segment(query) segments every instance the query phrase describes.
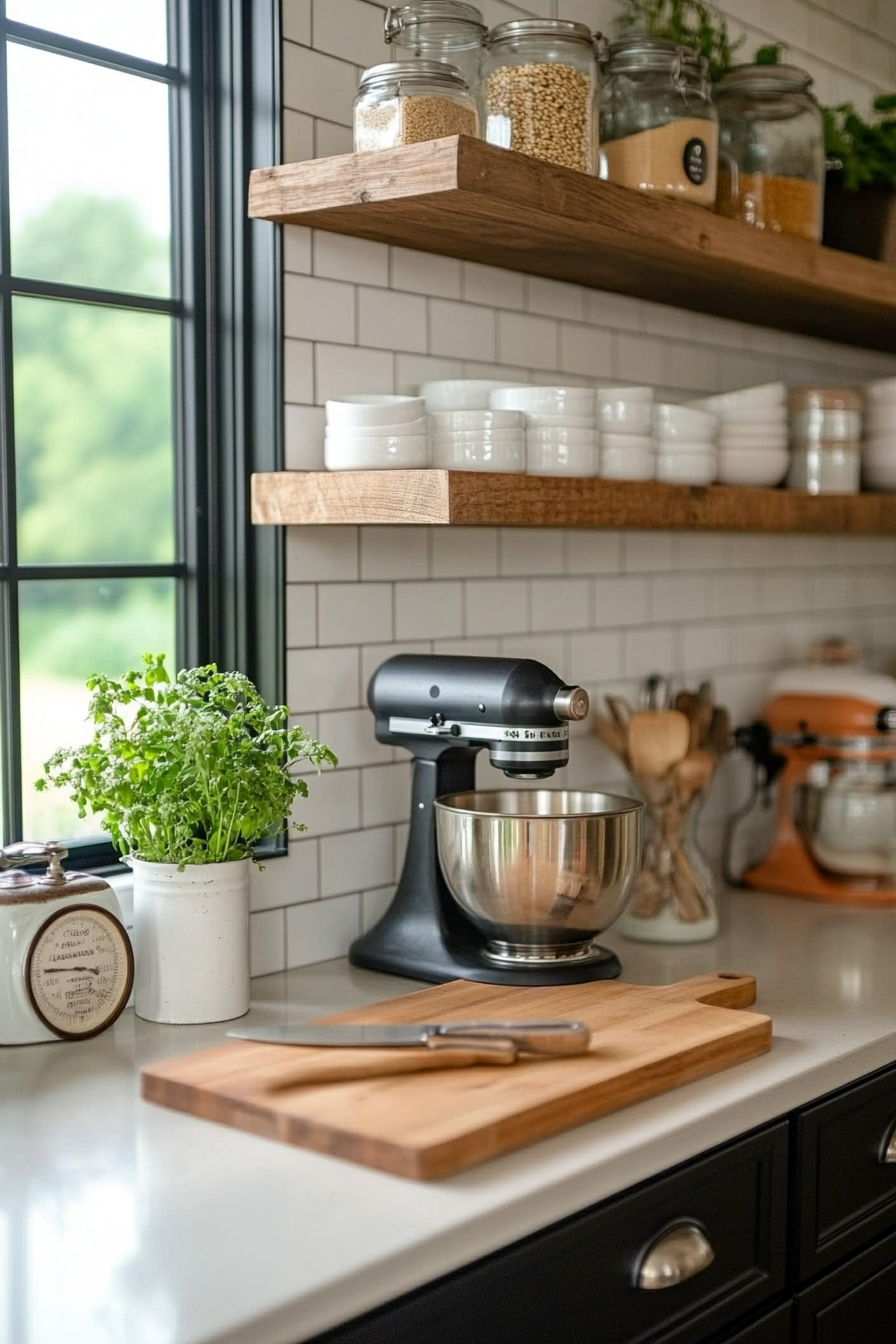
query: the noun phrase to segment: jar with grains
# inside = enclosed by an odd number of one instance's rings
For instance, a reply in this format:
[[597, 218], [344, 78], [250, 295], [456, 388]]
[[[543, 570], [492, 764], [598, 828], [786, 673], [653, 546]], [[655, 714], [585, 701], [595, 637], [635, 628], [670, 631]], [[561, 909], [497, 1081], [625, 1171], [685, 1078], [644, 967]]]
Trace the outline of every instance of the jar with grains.
[[720, 158], [717, 212], [763, 230], [820, 241], [822, 229], [825, 158], [822, 111], [810, 91], [811, 77], [796, 66], [737, 65], [725, 74], [713, 90], [720, 121]]
[[486, 138], [492, 144], [511, 149], [558, 165], [588, 173], [595, 172], [596, 140], [595, 113], [597, 72], [592, 33], [586, 25], [566, 20], [529, 19], [505, 21], [488, 34], [485, 72]]
[[372, 67], [362, 74], [354, 107], [354, 147], [357, 152], [373, 151], [461, 134], [475, 137], [479, 136], [479, 117], [475, 100], [457, 68], [441, 62], [417, 60], [387, 63]]
[[716, 197], [718, 143], [718, 118], [710, 97], [706, 60], [696, 52], [660, 37], [638, 36], [600, 46], [600, 61], [605, 70], [600, 97], [600, 177], [627, 187], [688, 201], [711, 209]]
[[[479, 100], [481, 93], [482, 67], [487, 26], [479, 9], [460, 0], [417, 0], [417, 3], [388, 7], [385, 14], [385, 39], [397, 60], [404, 61], [419, 59], [438, 61], [458, 67], [475, 99]], [[484, 120], [484, 109], [480, 109], [480, 117]]]
[[829, 386], [792, 386], [789, 390], [790, 432], [791, 455], [787, 486], [814, 494], [829, 493], [857, 493], [860, 481], [860, 446], [862, 427], [862, 396], [857, 388]]

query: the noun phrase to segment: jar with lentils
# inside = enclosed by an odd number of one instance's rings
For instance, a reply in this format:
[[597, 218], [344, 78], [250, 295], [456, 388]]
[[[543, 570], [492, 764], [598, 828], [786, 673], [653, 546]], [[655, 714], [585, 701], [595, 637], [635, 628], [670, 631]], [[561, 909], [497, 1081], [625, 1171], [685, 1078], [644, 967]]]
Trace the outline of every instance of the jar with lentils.
[[385, 40], [396, 60], [405, 61], [417, 59], [438, 61], [456, 66], [461, 72], [471, 93], [478, 100], [481, 94], [482, 68], [487, 28], [480, 10], [473, 5], [456, 0], [416, 0], [416, 3], [388, 7], [385, 16]]
[[643, 35], [604, 45], [599, 56], [606, 70], [600, 97], [600, 177], [627, 187], [687, 201], [710, 209], [715, 202], [718, 147], [718, 118], [711, 101], [706, 62], [697, 52], [664, 39]]
[[736, 65], [723, 76], [713, 90], [720, 121], [720, 168], [716, 210], [760, 230], [794, 235], [814, 242], [821, 239], [825, 172], [824, 130], [821, 109], [810, 91], [812, 80], [804, 70], [790, 66]]
[[490, 143], [582, 172], [594, 173], [596, 163], [596, 137], [595, 114], [597, 71], [592, 33], [586, 25], [566, 20], [530, 19], [504, 22], [489, 32], [485, 68], [486, 137]]
[[380, 64], [370, 68], [362, 74], [354, 107], [354, 149], [359, 152], [381, 150], [460, 134], [479, 137], [479, 118], [476, 102], [458, 68], [441, 62], [415, 60]]

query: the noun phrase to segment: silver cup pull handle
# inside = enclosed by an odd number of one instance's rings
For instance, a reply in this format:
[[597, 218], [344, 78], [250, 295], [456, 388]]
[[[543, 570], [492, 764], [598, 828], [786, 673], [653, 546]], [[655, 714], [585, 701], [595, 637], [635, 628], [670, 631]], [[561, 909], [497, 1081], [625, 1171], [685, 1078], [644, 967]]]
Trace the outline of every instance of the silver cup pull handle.
[[692, 1278], [706, 1269], [714, 1261], [714, 1252], [703, 1230], [695, 1223], [686, 1222], [677, 1224], [660, 1234], [643, 1252], [638, 1265], [636, 1280], [638, 1288], [650, 1291], [671, 1288]]
[[896, 1165], [896, 1123], [895, 1121], [883, 1141], [880, 1160], [882, 1164], [889, 1165]]

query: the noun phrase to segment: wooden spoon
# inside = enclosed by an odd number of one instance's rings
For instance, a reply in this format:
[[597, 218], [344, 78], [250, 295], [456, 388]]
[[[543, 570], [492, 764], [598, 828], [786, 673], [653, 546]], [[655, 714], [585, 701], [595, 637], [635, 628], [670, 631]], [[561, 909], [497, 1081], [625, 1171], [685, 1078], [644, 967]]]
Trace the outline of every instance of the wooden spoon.
[[628, 723], [628, 748], [635, 774], [655, 778], [664, 776], [688, 755], [690, 733], [688, 719], [677, 710], [647, 710], [634, 713]]
[[716, 706], [713, 711], [707, 734], [706, 743], [707, 749], [720, 759], [731, 747], [731, 720], [728, 710], [721, 706]]
[[627, 744], [627, 732], [615, 721], [597, 712], [592, 715], [592, 725], [595, 733], [603, 743], [627, 768], [632, 769]]

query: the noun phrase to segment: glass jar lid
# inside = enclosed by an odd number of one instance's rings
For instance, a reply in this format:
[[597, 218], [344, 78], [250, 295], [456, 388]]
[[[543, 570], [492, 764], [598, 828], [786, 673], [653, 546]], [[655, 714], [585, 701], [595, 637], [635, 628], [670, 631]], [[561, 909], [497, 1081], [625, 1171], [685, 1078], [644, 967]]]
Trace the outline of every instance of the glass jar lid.
[[413, 27], [423, 22], [433, 21], [455, 23], [477, 29], [474, 40], [478, 43], [488, 30], [482, 13], [478, 8], [461, 0], [419, 0], [414, 4], [388, 7], [385, 12], [384, 26], [386, 43], [391, 43], [404, 29]]
[[734, 66], [723, 75], [715, 86], [716, 92], [726, 93], [734, 90], [745, 93], [758, 92], [808, 92], [813, 82], [812, 76], [800, 68], [788, 65], [753, 65]]
[[365, 70], [359, 80], [359, 92], [363, 93], [395, 87], [400, 89], [401, 84], [416, 85], [424, 84], [440, 86], [450, 90], [468, 92], [468, 85], [461, 72], [456, 66], [444, 62], [428, 60], [410, 60], [378, 64]]
[[676, 65], [686, 73], [701, 77], [705, 76], [708, 62], [694, 49], [683, 46], [668, 39], [644, 35], [640, 35], [604, 44], [601, 50], [601, 61], [608, 63], [610, 74], [675, 70]]
[[538, 19], [509, 20], [498, 25], [489, 32], [487, 42], [490, 48], [528, 38], [550, 38], [581, 43], [594, 50], [593, 34], [586, 24], [570, 20]]

